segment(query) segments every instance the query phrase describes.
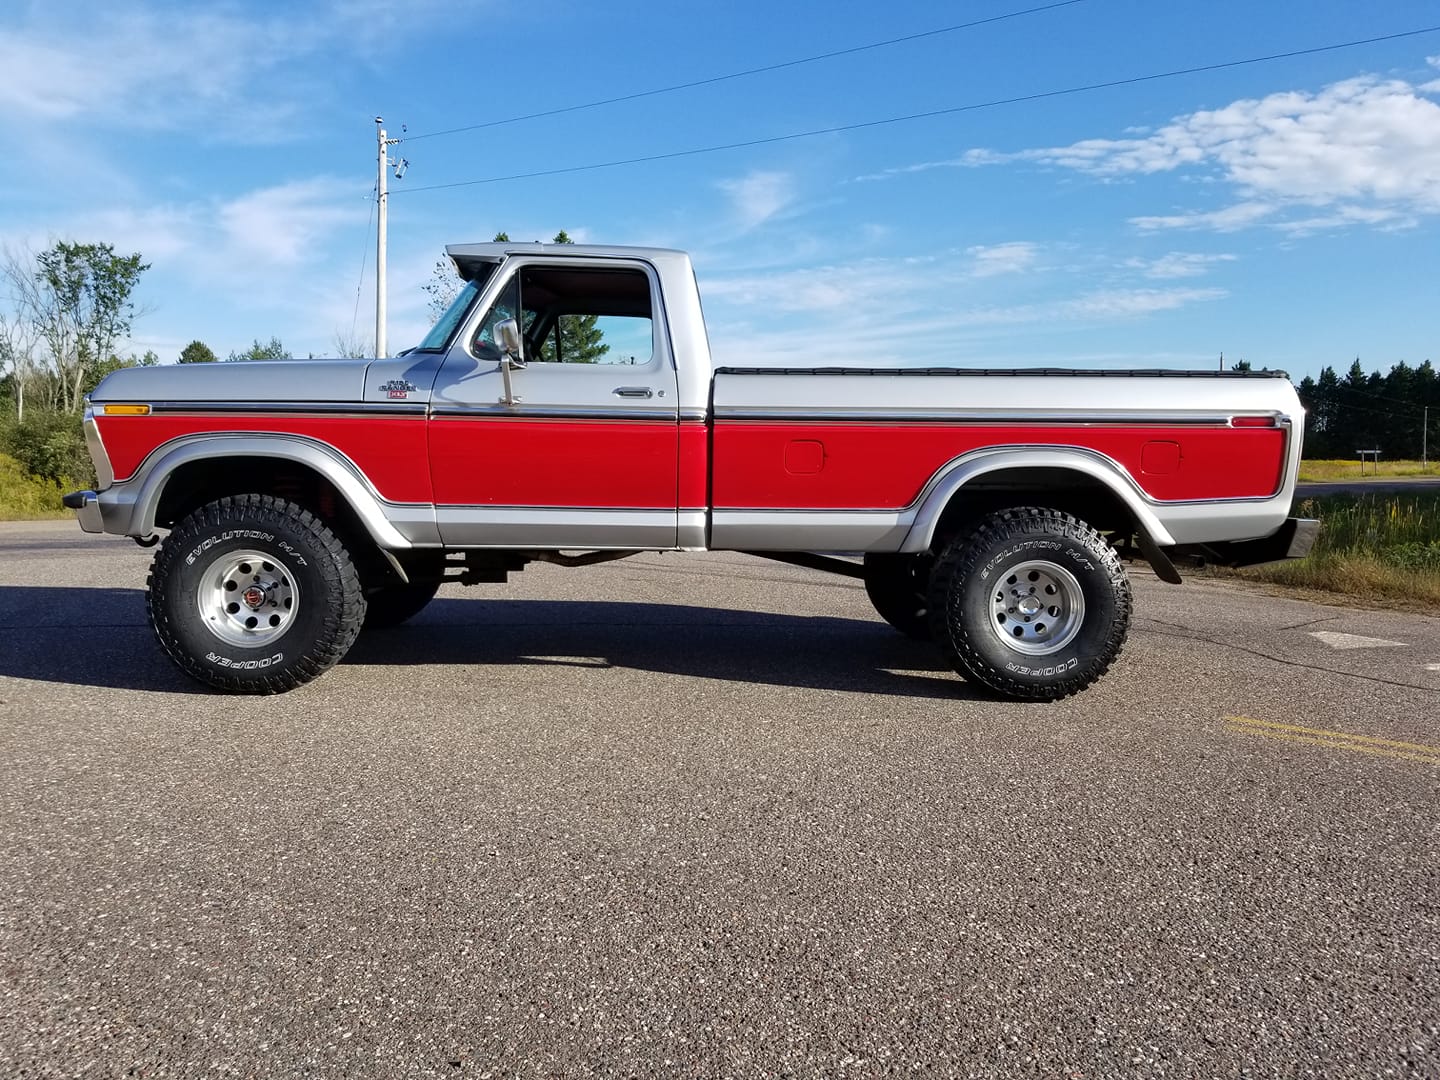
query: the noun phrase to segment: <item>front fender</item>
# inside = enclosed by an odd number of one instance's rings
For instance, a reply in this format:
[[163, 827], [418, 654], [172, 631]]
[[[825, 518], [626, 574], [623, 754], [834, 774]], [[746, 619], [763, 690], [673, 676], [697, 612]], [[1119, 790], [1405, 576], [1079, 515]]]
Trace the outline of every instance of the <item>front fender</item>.
[[105, 532], [140, 537], [154, 532], [157, 508], [167, 484], [179, 467], [207, 460], [246, 458], [267, 458], [294, 462], [314, 471], [331, 483], [352, 509], [377, 545], [390, 550], [412, 548], [412, 541], [397, 529], [385, 512], [384, 504], [357, 466], [332, 446], [303, 436], [254, 434], [220, 435], [209, 433], [175, 439], [152, 452], [129, 479], [98, 494]]
[[953, 460], [937, 471], [921, 493], [915, 519], [900, 549], [907, 553], [920, 553], [930, 550], [936, 528], [945, 509], [964, 486], [982, 476], [995, 472], [1030, 468], [1071, 471], [1102, 483], [1120, 499], [1155, 544], [1164, 547], [1176, 543], [1171, 534], [1148, 505], [1136, 485], [1119, 465], [1104, 455], [1079, 447], [1001, 447], [976, 450]]

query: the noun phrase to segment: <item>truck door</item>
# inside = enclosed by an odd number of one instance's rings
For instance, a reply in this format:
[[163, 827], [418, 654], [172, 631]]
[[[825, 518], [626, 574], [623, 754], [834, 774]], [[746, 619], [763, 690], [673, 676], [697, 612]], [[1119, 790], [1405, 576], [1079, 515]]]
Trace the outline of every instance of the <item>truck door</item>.
[[[568, 262], [509, 260], [491, 289], [488, 309], [451, 348], [436, 380], [429, 431], [430, 459], [439, 533], [448, 546], [655, 549], [676, 547], [678, 434], [677, 380], [655, 273], [643, 263], [587, 259]], [[525, 367], [509, 374], [513, 399], [507, 404], [494, 327], [512, 317], [521, 327]]]

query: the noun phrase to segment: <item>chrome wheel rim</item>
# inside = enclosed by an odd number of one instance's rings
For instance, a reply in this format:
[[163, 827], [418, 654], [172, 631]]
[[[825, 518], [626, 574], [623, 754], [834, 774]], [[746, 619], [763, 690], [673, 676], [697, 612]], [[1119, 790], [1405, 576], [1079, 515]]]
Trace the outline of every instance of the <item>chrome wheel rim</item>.
[[196, 604], [203, 624], [220, 640], [230, 645], [245, 647], [265, 646], [282, 636], [290, 627], [299, 611], [300, 590], [288, 566], [271, 554], [246, 549], [227, 552], [212, 562], [202, 575], [196, 590]]
[[1001, 642], [1012, 651], [1031, 656], [1047, 655], [1062, 649], [1076, 637], [1084, 621], [1085, 601], [1078, 579], [1063, 566], [1045, 560], [1032, 560], [1015, 564], [998, 575], [992, 587], [990, 626]]

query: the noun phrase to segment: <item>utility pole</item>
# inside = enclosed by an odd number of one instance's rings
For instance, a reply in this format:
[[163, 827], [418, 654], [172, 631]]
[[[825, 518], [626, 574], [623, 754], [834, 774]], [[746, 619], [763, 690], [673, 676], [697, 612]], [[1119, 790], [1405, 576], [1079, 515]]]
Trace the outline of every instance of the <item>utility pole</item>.
[[382, 117], [377, 116], [375, 120], [377, 127], [378, 157], [377, 192], [377, 251], [376, 274], [375, 333], [375, 350], [377, 359], [387, 357], [386, 324], [386, 267], [388, 188], [387, 169], [389, 165], [388, 148], [401, 140], [387, 138]]
[[1428, 470], [1428, 405], [1423, 407], [1422, 434], [1422, 471]]

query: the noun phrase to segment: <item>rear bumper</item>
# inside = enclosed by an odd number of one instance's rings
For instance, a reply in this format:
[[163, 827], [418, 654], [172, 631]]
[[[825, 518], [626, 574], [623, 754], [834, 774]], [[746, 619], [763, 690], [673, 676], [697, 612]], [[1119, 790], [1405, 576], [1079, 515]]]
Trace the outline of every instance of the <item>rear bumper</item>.
[[1279, 529], [1268, 536], [1256, 539], [1183, 545], [1170, 549], [1167, 553], [1174, 557], [1195, 559], [1203, 563], [1239, 567], [1304, 557], [1309, 554], [1320, 532], [1321, 524], [1318, 520], [1291, 517], [1286, 519]]
[[63, 496], [62, 503], [66, 508], [76, 511], [78, 520], [82, 530], [88, 533], [100, 533], [104, 531], [104, 524], [97, 494], [89, 489], [69, 493]]

